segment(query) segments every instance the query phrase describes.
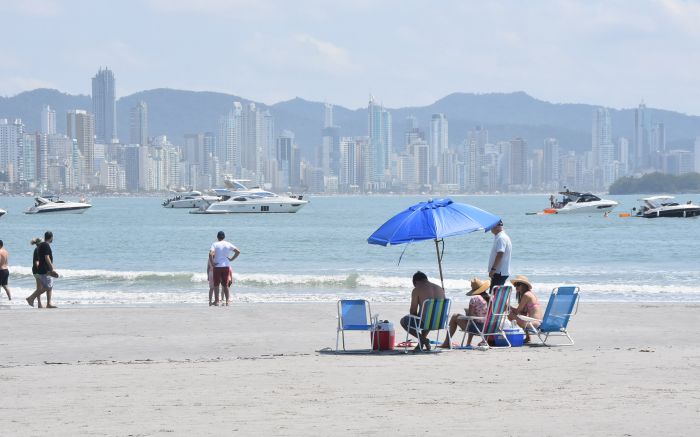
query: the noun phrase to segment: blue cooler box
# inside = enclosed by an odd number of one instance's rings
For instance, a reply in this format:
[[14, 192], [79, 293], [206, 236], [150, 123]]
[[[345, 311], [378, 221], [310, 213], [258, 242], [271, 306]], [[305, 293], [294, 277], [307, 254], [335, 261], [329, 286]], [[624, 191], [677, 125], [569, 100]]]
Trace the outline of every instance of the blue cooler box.
[[[523, 345], [525, 336], [524, 332], [520, 329], [503, 329], [512, 347], [519, 347]], [[504, 338], [500, 335], [497, 335], [495, 341], [495, 346], [500, 347], [505, 347], [509, 345]]]

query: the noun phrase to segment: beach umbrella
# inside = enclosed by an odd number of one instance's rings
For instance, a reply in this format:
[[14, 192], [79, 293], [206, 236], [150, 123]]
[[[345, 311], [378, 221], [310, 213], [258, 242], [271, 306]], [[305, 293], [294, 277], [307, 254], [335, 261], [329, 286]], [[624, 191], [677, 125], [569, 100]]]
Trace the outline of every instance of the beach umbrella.
[[439, 243], [443, 243], [444, 249], [444, 238], [483, 230], [488, 231], [500, 221], [500, 217], [469, 204], [457, 203], [449, 198], [444, 198], [418, 203], [392, 217], [375, 231], [367, 240], [369, 244], [376, 244], [384, 246], [402, 244], [418, 241], [433, 240], [435, 244], [442, 288], [444, 289], [444, 282], [442, 268], [442, 255], [439, 248]]

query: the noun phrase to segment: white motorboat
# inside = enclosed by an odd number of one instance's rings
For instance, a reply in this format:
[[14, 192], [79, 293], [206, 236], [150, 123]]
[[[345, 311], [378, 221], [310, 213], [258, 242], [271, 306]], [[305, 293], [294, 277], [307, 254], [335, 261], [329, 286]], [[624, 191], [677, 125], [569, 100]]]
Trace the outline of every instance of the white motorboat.
[[645, 198], [638, 199], [641, 203], [639, 208], [633, 208], [633, 213], [638, 217], [648, 218], [669, 217], [695, 217], [700, 216], [700, 205], [693, 204], [690, 200], [684, 204], [673, 202], [674, 196], [653, 196]]
[[4, 216], [7, 212], [6, 210], [2, 209], [0, 209], [0, 217]]
[[559, 193], [563, 196], [560, 201], [554, 199], [554, 195], [550, 197], [551, 204], [551, 208], [545, 209], [543, 213], [552, 214], [587, 213], [605, 213], [613, 210], [618, 204], [618, 202], [611, 200], [601, 198], [590, 193], [580, 193], [567, 190]]
[[221, 200], [213, 203], [206, 207], [201, 207], [195, 211], [189, 213], [200, 214], [248, 213], [295, 213], [309, 202], [303, 199], [303, 195], [291, 195], [281, 196], [272, 192], [261, 189], [257, 187], [253, 188], [248, 188], [240, 182], [243, 180], [228, 180], [227, 183], [227, 188], [213, 189], [221, 198]]
[[61, 200], [56, 196], [48, 196], [44, 197], [35, 197], [35, 204], [23, 212], [26, 214], [55, 213], [70, 213], [79, 214], [83, 213], [92, 206], [81, 199], [80, 202], [67, 201]]
[[212, 203], [221, 200], [218, 196], [204, 195], [198, 191], [189, 191], [187, 192], [179, 192], [174, 196], [165, 200], [162, 204], [163, 208], [199, 208], [206, 207]]

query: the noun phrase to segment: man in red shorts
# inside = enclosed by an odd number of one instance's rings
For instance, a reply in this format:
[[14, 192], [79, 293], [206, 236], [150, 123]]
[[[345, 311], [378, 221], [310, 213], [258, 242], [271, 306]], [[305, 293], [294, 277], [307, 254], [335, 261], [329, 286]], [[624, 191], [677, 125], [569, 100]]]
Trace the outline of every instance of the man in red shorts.
[[230, 262], [234, 261], [241, 253], [239, 249], [230, 242], [225, 241], [225, 232], [219, 231], [217, 235], [217, 241], [212, 244], [209, 255], [211, 262], [214, 267], [213, 272], [213, 279], [215, 290], [215, 300], [214, 305], [219, 305], [219, 286], [221, 285], [223, 293], [222, 297], [225, 297], [225, 305], [229, 306], [229, 288], [228, 283]]

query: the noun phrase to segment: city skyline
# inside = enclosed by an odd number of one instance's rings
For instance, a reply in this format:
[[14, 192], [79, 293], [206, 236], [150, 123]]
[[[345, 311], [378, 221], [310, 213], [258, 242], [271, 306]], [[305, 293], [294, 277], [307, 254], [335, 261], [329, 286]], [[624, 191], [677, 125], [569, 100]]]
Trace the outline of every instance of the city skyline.
[[[0, 94], [8, 96], [40, 87], [54, 88], [73, 94], [90, 94], [90, 88], [79, 78], [94, 74], [95, 65], [107, 65], [120, 73], [118, 97], [157, 87], [224, 92], [243, 96], [268, 105], [300, 96], [313, 101], [327, 101], [350, 108], [361, 108], [368, 93], [382, 94], [385, 108], [427, 104], [453, 92], [479, 93], [524, 91], [551, 102], [586, 102], [610, 108], [633, 108], [643, 99], [659, 107], [700, 115], [700, 91], [691, 72], [699, 68], [700, 59], [693, 55], [700, 39], [695, 23], [700, 21], [700, 3], [674, 0], [636, 2], [634, 8], [623, 2], [544, 1], [540, 2], [443, 2], [438, 5], [393, 2], [335, 2], [331, 7], [313, 0], [291, 5], [287, 3], [207, 0], [201, 2], [169, 1], [124, 2], [105, 7], [84, 1], [35, 0], [31, 2], [5, 3], [0, 9], [6, 20], [0, 34], [16, 42], [5, 50], [0, 68]], [[188, 29], [154, 34], [145, 30], [167, 23], [169, 29]], [[105, 22], [129, 21], [131, 32], [120, 26], [101, 26]], [[33, 29], [34, 39], [15, 38], [29, 28]], [[354, 26], [337, 26], [341, 23], [362, 23], [363, 32], [353, 31]], [[209, 58], [218, 62], [198, 62]], [[225, 48], [227, 56], [218, 56]]]

